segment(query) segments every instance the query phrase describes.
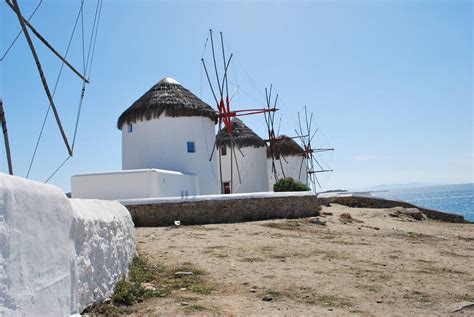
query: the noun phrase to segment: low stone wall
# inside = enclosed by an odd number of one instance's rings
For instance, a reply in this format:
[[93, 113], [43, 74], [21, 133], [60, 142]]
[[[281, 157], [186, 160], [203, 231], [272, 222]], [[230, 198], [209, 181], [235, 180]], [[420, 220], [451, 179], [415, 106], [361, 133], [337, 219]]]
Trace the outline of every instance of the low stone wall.
[[320, 205], [327, 205], [331, 203], [335, 203], [352, 207], [371, 208], [392, 208], [400, 206], [407, 208], [418, 208], [430, 219], [448, 222], [459, 223], [465, 222], [462, 216], [419, 207], [405, 202], [369, 197], [359, 197], [355, 196], [319, 198], [313, 195], [302, 195], [294, 196], [289, 192], [288, 196], [262, 197], [255, 197], [219, 200], [207, 199], [191, 201], [172, 201], [126, 204], [136, 226], [148, 227], [173, 225], [174, 221], [179, 220], [184, 225], [191, 225], [221, 223], [228, 223], [289, 218], [298, 218], [315, 216], [319, 214]]
[[420, 207], [406, 202], [393, 200], [389, 200], [381, 198], [369, 197], [348, 196], [346, 197], [333, 197], [327, 198], [327, 202], [340, 204], [345, 205], [350, 207], [369, 208], [392, 208], [400, 206], [406, 208], [416, 208], [423, 212], [429, 219], [447, 222], [456, 223], [461, 223], [465, 222], [464, 217], [460, 215], [452, 214], [429, 209]]
[[175, 220], [179, 220], [184, 225], [242, 222], [282, 218], [296, 218], [316, 216], [319, 215], [319, 208], [318, 199], [313, 195], [306, 196], [267, 197], [255, 198], [246, 198], [227, 200], [210, 200], [183, 202], [167, 202], [148, 204], [126, 205], [136, 226], [165, 226], [172, 225]]

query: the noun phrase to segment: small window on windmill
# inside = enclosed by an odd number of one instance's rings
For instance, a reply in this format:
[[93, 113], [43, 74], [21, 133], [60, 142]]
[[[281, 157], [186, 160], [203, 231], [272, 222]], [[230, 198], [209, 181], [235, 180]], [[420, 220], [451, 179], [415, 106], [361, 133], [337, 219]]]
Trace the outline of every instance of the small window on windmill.
[[275, 160], [280, 160], [280, 154], [275, 154]]
[[224, 145], [222, 146], [221, 147], [221, 155], [223, 156], [227, 155], [227, 150], [225, 149], [227, 149], [225, 145]]
[[130, 123], [127, 124], [128, 133], [132, 133], [133, 131], [133, 125]]
[[190, 153], [195, 153], [196, 151], [195, 146], [195, 142], [191, 141], [188, 141], [187, 144], [187, 152]]

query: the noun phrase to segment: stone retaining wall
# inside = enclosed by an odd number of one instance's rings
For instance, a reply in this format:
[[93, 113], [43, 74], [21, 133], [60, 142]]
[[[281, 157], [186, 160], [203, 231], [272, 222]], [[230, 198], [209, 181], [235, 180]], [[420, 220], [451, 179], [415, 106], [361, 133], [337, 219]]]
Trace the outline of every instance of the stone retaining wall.
[[429, 219], [447, 222], [456, 223], [461, 223], [465, 222], [464, 217], [460, 215], [452, 214], [429, 209], [420, 207], [406, 202], [393, 200], [389, 200], [381, 198], [369, 197], [365, 197], [350, 196], [346, 197], [334, 197], [328, 198], [329, 202], [344, 205], [351, 207], [368, 208], [392, 208], [400, 206], [406, 208], [416, 208], [423, 212]]
[[165, 226], [172, 225], [175, 220], [180, 220], [182, 225], [221, 223], [227, 223], [252, 221], [281, 218], [296, 218], [316, 216], [319, 215], [319, 205], [315, 196], [306, 196], [269, 197], [255, 198], [247, 198], [227, 200], [209, 200], [185, 202], [167, 202], [151, 204], [129, 205], [126, 206], [130, 212], [133, 220], [136, 226]]
[[136, 226], [148, 227], [172, 225], [177, 219], [184, 225], [240, 222], [273, 219], [310, 217], [319, 215], [320, 205], [335, 203], [352, 207], [373, 208], [391, 208], [399, 206], [407, 208], [419, 208], [429, 219], [458, 223], [465, 222], [462, 216], [421, 208], [405, 202], [375, 198], [350, 196], [351, 197], [340, 197], [318, 198], [312, 195], [302, 196], [287, 196], [274, 197], [244, 198], [225, 200], [208, 200], [181, 202], [158, 202], [146, 204], [131, 204], [126, 206], [130, 212]]

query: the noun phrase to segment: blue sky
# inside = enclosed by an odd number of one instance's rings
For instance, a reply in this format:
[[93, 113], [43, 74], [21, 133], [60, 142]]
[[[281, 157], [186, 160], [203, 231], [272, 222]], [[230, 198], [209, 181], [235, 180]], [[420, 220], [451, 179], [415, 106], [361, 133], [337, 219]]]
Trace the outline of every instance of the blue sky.
[[[261, 107], [264, 103], [264, 88], [272, 83], [280, 98], [278, 119], [282, 116], [281, 133], [292, 134], [297, 124], [297, 114], [306, 105], [314, 115], [321, 132], [317, 137], [318, 145], [335, 147], [336, 152], [320, 158], [336, 171], [322, 179], [325, 188], [358, 188], [380, 184], [419, 182], [438, 183], [473, 182], [473, 19], [472, 1], [262, 1], [258, 2], [200, 1], [104, 1], [102, 16], [90, 84], [87, 88], [78, 134], [75, 155], [50, 182], [69, 191], [71, 175], [87, 172], [121, 169], [121, 137], [115, 121], [122, 112], [162, 77], [171, 76], [213, 106], [211, 95], [202, 75], [200, 61], [209, 28], [224, 32], [226, 42], [236, 58], [233, 67], [232, 85], [240, 84], [234, 103], [235, 109]], [[23, 35], [1, 64], [0, 92], [6, 108], [15, 172], [18, 176], [25, 176], [48, 103], [40, 82], [32, 56]], [[60, 52], [64, 52], [81, 1], [44, 0], [31, 22]], [[56, 125], [50, 116], [30, 177], [43, 182], [67, 155]], [[72, 136], [82, 83], [69, 71], [65, 71], [55, 98], [68, 135]], [[1, 54], [19, 31], [18, 20], [3, 1], [0, 5]], [[54, 83], [61, 63], [40, 43], [34, 40], [51, 87]], [[82, 64], [80, 32], [76, 32], [68, 59], [80, 69]], [[262, 116], [245, 117], [245, 122], [263, 137], [266, 127]], [[96, 0], [85, 0], [85, 33], [89, 35]], [[19, 1], [25, 16], [30, 15], [38, 1]], [[0, 171], [8, 171], [2, 142]], [[210, 58], [208, 48], [204, 57]]]

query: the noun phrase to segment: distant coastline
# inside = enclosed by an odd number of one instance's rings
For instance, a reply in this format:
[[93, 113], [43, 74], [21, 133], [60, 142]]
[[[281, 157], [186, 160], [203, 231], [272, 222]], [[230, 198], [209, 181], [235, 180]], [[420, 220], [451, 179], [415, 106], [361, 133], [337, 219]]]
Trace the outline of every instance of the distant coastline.
[[464, 216], [466, 220], [474, 221], [474, 183], [465, 183], [467, 184], [443, 185], [426, 186], [406, 188], [398, 188], [388, 189], [387, 191], [374, 193], [374, 197], [378, 197], [405, 201], [422, 207], [459, 214]]

